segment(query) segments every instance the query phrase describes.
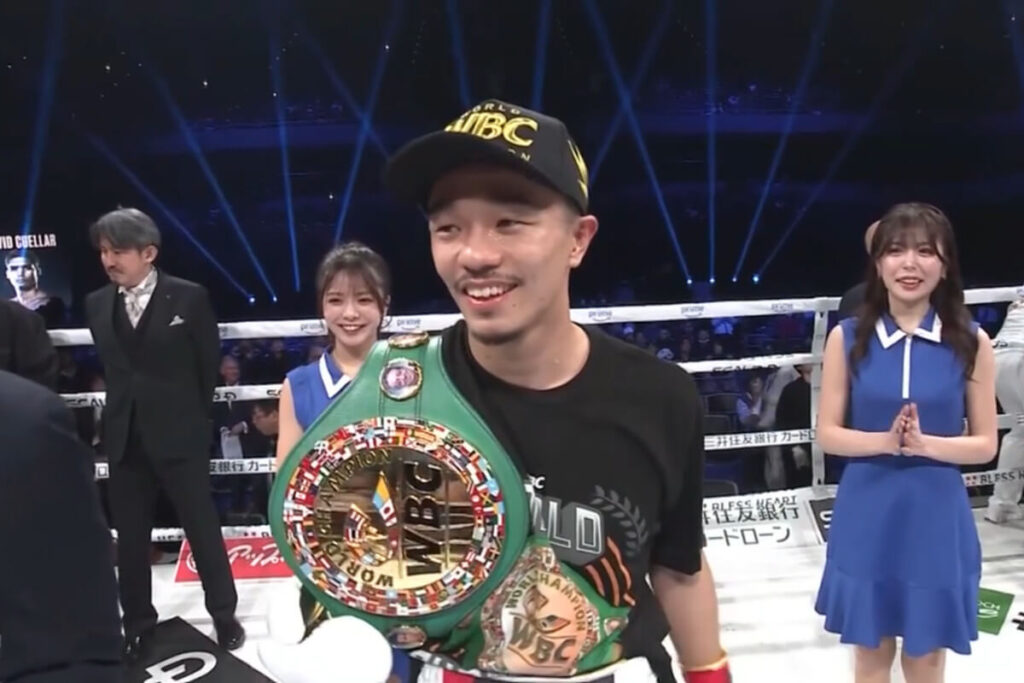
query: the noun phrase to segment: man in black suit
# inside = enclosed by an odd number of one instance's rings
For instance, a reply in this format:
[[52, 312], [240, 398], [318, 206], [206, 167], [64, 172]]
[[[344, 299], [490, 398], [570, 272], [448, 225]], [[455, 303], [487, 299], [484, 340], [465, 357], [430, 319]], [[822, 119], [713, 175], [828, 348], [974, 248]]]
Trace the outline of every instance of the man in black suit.
[[145, 648], [158, 618], [151, 601], [150, 543], [155, 502], [160, 488], [170, 500], [190, 542], [220, 645], [233, 650], [242, 645], [245, 633], [235, 617], [237, 596], [211, 494], [209, 458], [213, 396], [220, 358], [218, 329], [207, 291], [198, 284], [172, 277], [153, 266], [161, 242], [159, 230], [150, 217], [135, 209], [120, 209], [104, 215], [90, 227], [90, 238], [112, 283], [90, 294], [85, 302], [88, 324], [106, 373], [106, 404], [103, 415], [104, 443], [110, 465], [109, 494], [113, 523], [118, 532], [118, 563], [127, 659], [137, 659]]
[[103, 516], [95, 486], [93, 453], [78, 439], [71, 414], [57, 394], [28, 379], [0, 370], [0, 434], [4, 435], [0, 455], [0, 623], [0, 680], [10, 683], [120, 683], [122, 674], [121, 637], [110, 533]]
[[45, 323], [42, 317], [18, 303], [0, 299], [0, 369], [7, 370], [56, 391], [58, 381], [59, 367], [58, 356], [46, 331]]
[[[846, 291], [842, 297], [839, 305], [838, 314], [839, 320], [855, 316], [864, 299], [866, 292], [866, 283], [860, 282]], [[880, 222], [876, 221], [867, 228], [864, 238], [864, 242], [867, 254], [870, 257], [873, 238]]]

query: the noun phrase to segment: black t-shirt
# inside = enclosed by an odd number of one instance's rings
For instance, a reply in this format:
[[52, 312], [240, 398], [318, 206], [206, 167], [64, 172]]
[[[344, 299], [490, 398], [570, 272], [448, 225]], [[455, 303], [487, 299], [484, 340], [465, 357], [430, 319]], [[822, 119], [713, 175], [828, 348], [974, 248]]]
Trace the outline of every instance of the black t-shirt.
[[584, 367], [574, 379], [557, 389], [539, 391], [513, 386], [487, 373], [470, 355], [464, 321], [443, 332], [444, 365], [458, 389], [473, 405], [520, 468], [533, 491], [532, 518], [534, 531], [547, 534], [558, 558], [578, 571], [614, 607], [631, 607], [628, 624], [620, 640], [625, 657], [647, 656], [660, 681], [674, 681], [669, 657], [661, 644], [668, 632], [667, 621], [648, 584], [647, 575], [654, 564], [692, 575], [700, 569], [703, 544], [702, 487], [704, 460], [701, 401], [694, 381], [684, 370], [614, 338], [596, 328], [587, 328], [591, 351]]
[[802, 378], [798, 377], [784, 387], [777, 402], [775, 422], [775, 428], [781, 430], [806, 429], [810, 427], [811, 399], [810, 384]]

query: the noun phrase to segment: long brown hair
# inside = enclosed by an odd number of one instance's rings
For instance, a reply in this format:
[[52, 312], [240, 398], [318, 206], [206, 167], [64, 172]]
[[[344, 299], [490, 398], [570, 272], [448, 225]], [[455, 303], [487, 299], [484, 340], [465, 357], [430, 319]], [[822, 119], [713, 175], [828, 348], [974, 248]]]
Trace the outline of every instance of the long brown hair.
[[[316, 277], [317, 289], [317, 307], [319, 315], [323, 317], [323, 300], [328, 288], [336, 276], [342, 272], [359, 277], [365, 282], [381, 313], [381, 328], [383, 324], [391, 294], [391, 274], [387, 263], [381, 255], [366, 245], [355, 241], [350, 241], [334, 248], [324, 256], [318, 268]], [[333, 347], [335, 339], [328, 328], [329, 348]]]
[[965, 303], [957, 250], [951, 223], [941, 210], [929, 204], [912, 202], [894, 205], [882, 218], [872, 240], [865, 281], [866, 285], [865, 299], [859, 309], [854, 342], [850, 355], [850, 365], [854, 372], [859, 362], [867, 355], [871, 336], [875, 334], [876, 321], [885, 313], [889, 312], [888, 292], [877, 268], [877, 263], [891, 246], [904, 243], [911, 231], [920, 229], [945, 266], [945, 274], [930, 296], [930, 302], [942, 323], [941, 340], [948, 344], [963, 364], [965, 377], [969, 380], [973, 374], [978, 344], [977, 334], [972, 331], [972, 317]]

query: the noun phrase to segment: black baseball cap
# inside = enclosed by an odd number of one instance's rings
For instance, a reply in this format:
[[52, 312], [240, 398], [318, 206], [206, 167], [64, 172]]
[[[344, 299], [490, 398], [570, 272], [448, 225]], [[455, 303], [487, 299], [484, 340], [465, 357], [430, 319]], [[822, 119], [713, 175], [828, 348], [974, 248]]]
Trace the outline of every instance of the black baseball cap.
[[459, 167], [474, 163], [495, 163], [516, 170], [564, 195], [582, 213], [586, 214], [588, 206], [588, 171], [582, 155], [563, 122], [547, 115], [495, 99], [489, 99], [471, 108], [441, 130], [425, 135], [410, 142], [392, 156], [387, 165], [384, 175], [384, 185], [402, 200], [414, 203], [424, 208], [434, 184], [444, 174]]

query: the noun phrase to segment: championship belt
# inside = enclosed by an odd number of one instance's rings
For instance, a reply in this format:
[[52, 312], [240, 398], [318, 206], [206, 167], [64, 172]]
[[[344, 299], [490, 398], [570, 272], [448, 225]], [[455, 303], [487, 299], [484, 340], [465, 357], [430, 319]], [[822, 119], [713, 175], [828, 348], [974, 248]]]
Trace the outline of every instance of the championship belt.
[[522, 477], [509, 456], [476, 412], [466, 402], [443, 369], [439, 338], [420, 333], [396, 336], [375, 345], [355, 379], [308, 429], [277, 473], [270, 497], [269, 512], [272, 534], [287, 564], [329, 616], [354, 615], [376, 627], [396, 647], [417, 648], [429, 638], [445, 638], [482, 608], [490, 593], [498, 588], [523, 554], [529, 529], [529, 504]]

